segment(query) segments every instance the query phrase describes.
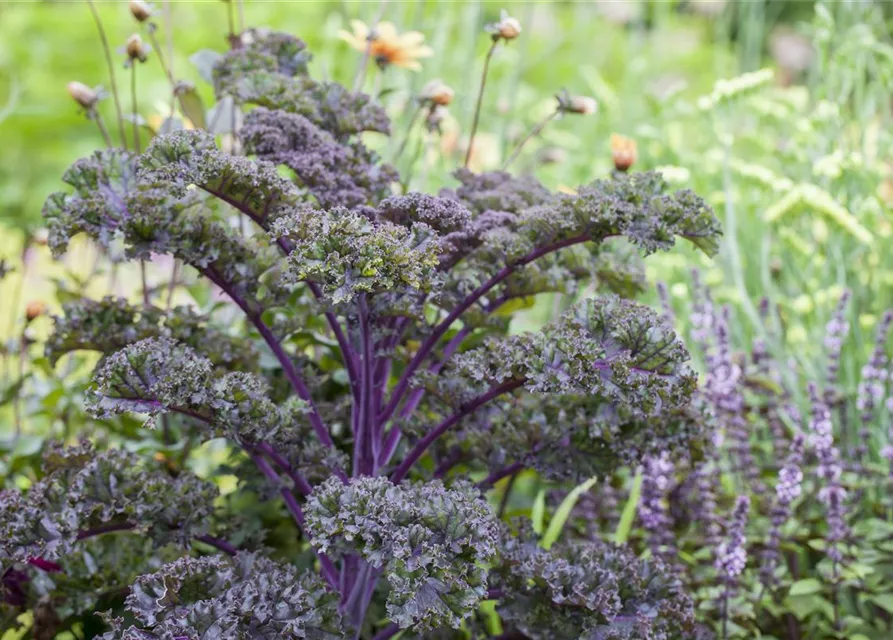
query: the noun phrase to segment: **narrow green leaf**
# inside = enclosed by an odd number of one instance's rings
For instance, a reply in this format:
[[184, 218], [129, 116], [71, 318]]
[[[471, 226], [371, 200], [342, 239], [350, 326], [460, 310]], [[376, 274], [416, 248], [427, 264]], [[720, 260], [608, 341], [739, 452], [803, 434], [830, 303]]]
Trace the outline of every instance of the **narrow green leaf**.
[[575, 505], [582, 494], [586, 492], [597, 482], [597, 478], [593, 477], [574, 488], [564, 499], [556, 510], [555, 514], [550, 521], [547, 529], [541, 540], [541, 546], [545, 549], [549, 549], [558, 539]]
[[541, 489], [536, 496], [532, 507], [531, 514], [532, 525], [534, 530], [537, 535], [542, 535], [544, 527], [545, 505], [545, 489]]
[[614, 543], [618, 545], [622, 545], [626, 543], [632, 528], [641, 492], [642, 480], [643, 478], [640, 470], [634, 478], [629, 497], [623, 509], [619, 523], [615, 532]]

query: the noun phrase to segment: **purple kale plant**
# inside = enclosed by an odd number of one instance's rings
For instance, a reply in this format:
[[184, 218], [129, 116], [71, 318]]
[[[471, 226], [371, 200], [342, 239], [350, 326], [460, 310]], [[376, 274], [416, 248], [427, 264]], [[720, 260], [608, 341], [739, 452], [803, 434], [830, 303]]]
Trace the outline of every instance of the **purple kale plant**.
[[[46, 348], [51, 362], [82, 349], [100, 354], [86, 405], [98, 421], [142, 431], [153, 429], [180, 458], [148, 456], [122, 447], [55, 447], [45, 454], [42, 475], [25, 492], [4, 492], [0, 501], [0, 543], [4, 596], [9, 606], [24, 607], [51, 595], [66, 615], [107, 604], [105, 638], [350, 638], [429, 637], [479, 625], [477, 611], [490, 599], [507, 632], [530, 638], [678, 639], [693, 637], [694, 612], [672, 569], [672, 534], [667, 527], [651, 561], [641, 561], [626, 550], [591, 541], [539, 546], [535, 538], [504, 525], [486, 498], [494, 484], [530, 468], [555, 484], [608, 475], [644, 460], [650, 476], [643, 517], [660, 526], [671, 453], [697, 447], [704, 424], [692, 398], [698, 380], [668, 318], [624, 297], [642, 290], [636, 255], [671, 249], [679, 237], [713, 255], [720, 227], [710, 208], [690, 190], [670, 192], [658, 173], [625, 173], [588, 183], [572, 195], [551, 192], [532, 177], [457, 170], [457, 184], [434, 195], [399, 191], [397, 172], [364, 144], [361, 133], [388, 133], [388, 117], [370, 97], [309, 77], [306, 46], [291, 35], [251, 30], [238, 37], [213, 68], [214, 91], [246, 112], [237, 143], [222, 149], [214, 135], [200, 128], [157, 135], [144, 151], [108, 148], [76, 162], [63, 177], [69, 188], [52, 195], [44, 208], [52, 251], [60, 256], [79, 233], [135, 262], [168, 255], [220, 295], [225, 314], [169, 306], [158, 292], [146, 291], [142, 306], [114, 298], [69, 302]], [[542, 293], [574, 294], [591, 283], [599, 295], [581, 300], [540, 331], [517, 333], [509, 326], [514, 303]], [[99, 577], [117, 557], [120, 576], [103, 578], [119, 598], [88, 600], [103, 583], [65, 601], [88, 566]], [[226, 444], [226, 462], [199, 477], [188, 463], [189, 448]], [[732, 377], [714, 383], [712, 393], [729, 420], [739, 411]], [[236, 477], [234, 490], [222, 495], [216, 476]]]

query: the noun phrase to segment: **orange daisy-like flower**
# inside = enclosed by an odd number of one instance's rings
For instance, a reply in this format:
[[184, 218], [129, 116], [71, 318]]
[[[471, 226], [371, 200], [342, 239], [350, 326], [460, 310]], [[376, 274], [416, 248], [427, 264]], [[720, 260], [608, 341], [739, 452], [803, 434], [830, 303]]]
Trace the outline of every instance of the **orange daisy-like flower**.
[[402, 34], [398, 33], [393, 23], [385, 21], [379, 22], [371, 31], [368, 25], [358, 20], [351, 20], [352, 32], [341, 30], [338, 36], [357, 51], [364, 52], [369, 48], [370, 55], [380, 67], [392, 66], [391, 65], [417, 71], [422, 68], [419, 59], [432, 56], [434, 52], [431, 48], [423, 44], [425, 36], [417, 31], [410, 31]]

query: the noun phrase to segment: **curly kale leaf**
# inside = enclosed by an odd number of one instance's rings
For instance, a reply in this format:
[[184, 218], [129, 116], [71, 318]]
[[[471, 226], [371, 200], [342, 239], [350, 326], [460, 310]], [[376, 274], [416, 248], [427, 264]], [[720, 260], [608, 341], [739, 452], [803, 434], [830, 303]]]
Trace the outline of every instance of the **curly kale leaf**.
[[487, 572], [484, 566], [496, 553], [498, 526], [488, 506], [471, 486], [464, 485], [448, 490], [439, 481], [412, 485], [395, 485], [382, 477], [362, 477], [345, 484], [334, 478], [316, 488], [306, 507], [307, 528], [313, 543], [324, 552], [330, 551], [359, 553], [373, 568], [383, 571], [390, 587], [387, 603], [388, 617], [401, 627], [422, 631], [447, 625], [456, 627], [474, 611], [487, 594]]
[[208, 317], [184, 306], [166, 310], [150, 305], [133, 305], [122, 298], [108, 296], [100, 300], [82, 299], [63, 304], [63, 315], [54, 318], [54, 329], [47, 341], [46, 349], [47, 357], [54, 363], [65, 354], [79, 350], [92, 350], [107, 355], [119, 350], [134, 342], [151, 337], [170, 337], [206, 354], [215, 366], [226, 368], [235, 367], [242, 370], [255, 368], [258, 355], [252, 342], [230, 335], [212, 325]]
[[461, 430], [441, 443], [442, 448], [458, 447], [466, 451], [469, 458], [486, 461], [488, 467], [496, 469], [517, 460], [534, 468], [543, 476], [554, 480], [580, 482], [591, 477], [611, 474], [621, 466], [635, 465], [646, 455], [667, 451], [687, 455], [696, 455], [706, 433], [703, 408], [694, 403], [649, 417], [619, 419], [610, 407], [585, 395], [557, 396], [533, 394], [522, 394], [511, 401], [499, 403], [476, 413]]
[[694, 616], [692, 603], [676, 580], [656, 561], [642, 561], [625, 549], [593, 541], [557, 545], [547, 550], [523, 539], [508, 537], [503, 544], [501, 562], [497, 568], [503, 592], [497, 608], [505, 626], [519, 631], [532, 640], [594, 638], [609, 640], [686, 640], [693, 636]]
[[423, 223], [429, 226], [437, 233], [445, 237], [446, 242], [450, 239], [449, 234], [461, 232], [467, 228], [472, 222], [472, 213], [460, 202], [447, 198], [428, 195], [423, 193], [412, 192], [404, 195], [392, 196], [381, 202], [378, 207], [377, 216], [381, 219], [409, 228], [418, 223]]
[[108, 249], [116, 236], [119, 225], [128, 215], [126, 200], [127, 194], [134, 188], [136, 180], [136, 156], [122, 149], [109, 149], [95, 152], [92, 156], [78, 160], [63, 174], [63, 181], [74, 188], [71, 193], [57, 192], [49, 196], [42, 210], [49, 232], [48, 242], [54, 256], [58, 257], [65, 252], [72, 237], [81, 232], [85, 232], [104, 247]]
[[176, 199], [176, 190], [168, 183], [141, 184], [129, 199], [130, 216], [122, 226], [128, 255], [132, 258], [148, 258], [152, 253], [172, 255], [196, 269], [226, 293], [249, 314], [260, 312], [261, 306], [279, 304], [289, 293], [276, 287], [276, 278], [267, 275], [278, 266], [279, 252], [263, 240], [264, 235], [260, 234], [246, 238], [210, 213], [195, 191], [187, 192], [182, 199]]
[[293, 397], [284, 402], [273, 402], [268, 384], [259, 376], [243, 372], [232, 372], [219, 376], [211, 361], [184, 344], [167, 337], [158, 337], [136, 342], [108, 357], [97, 370], [88, 400], [88, 409], [98, 418], [127, 412], [145, 414], [153, 418], [168, 412], [176, 412], [198, 420], [207, 430], [210, 437], [226, 436], [248, 447], [261, 443], [270, 444], [291, 464], [310, 478], [327, 478], [333, 469], [347, 466], [344, 454], [323, 445], [315, 438], [307, 416], [308, 408], [305, 402]]
[[271, 232], [274, 237], [288, 240], [292, 246], [286, 274], [292, 281], [308, 280], [319, 284], [324, 292], [336, 303], [352, 300], [358, 293], [378, 293], [384, 291], [407, 290], [429, 291], [439, 283], [437, 237], [426, 225], [419, 223], [408, 229], [385, 221], [376, 222], [356, 212], [339, 208], [326, 211], [308, 209], [298, 210], [276, 221]]
[[258, 638], [333, 640], [346, 637], [347, 631], [338, 612], [338, 595], [327, 590], [321, 578], [254, 554], [241, 553], [232, 558], [217, 556], [199, 558], [185, 557], [166, 565], [155, 573], [138, 577], [125, 604], [127, 611], [136, 618], [136, 625], [128, 625], [121, 619], [105, 615], [114, 630], [104, 635], [105, 640], [136, 639], [200, 638], [207, 640], [246, 640]]
[[[466, 169], [459, 169], [455, 175], [461, 184], [454, 194], [457, 199], [479, 214], [483, 214], [489, 211], [496, 211], [516, 214], [535, 206], [548, 205], [554, 203], [559, 198], [531, 176], [515, 177], [506, 172], [499, 171], [476, 174]], [[447, 192], [442, 195], [453, 195]]]
[[288, 167], [294, 172], [300, 182], [317, 200], [323, 208], [339, 206], [354, 208], [364, 205], [373, 205], [391, 193], [391, 184], [400, 178], [391, 166], [379, 163], [378, 157], [360, 142], [341, 143], [325, 130], [321, 129], [304, 116], [258, 108], [248, 114], [241, 133], [248, 152], [253, 153], [261, 160]]
[[0, 494], [0, 556], [21, 562], [33, 557], [56, 558], [70, 553], [75, 543], [90, 532], [112, 525], [133, 527], [160, 545], [177, 542], [183, 545], [193, 537], [207, 532], [217, 488], [187, 472], [171, 477], [163, 468], [157, 468], [138, 455], [118, 449], [97, 452], [87, 443], [75, 448], [51, 447], [45, 455], [46, 476], [32, 485], [24, 495], [10, 490]]
[[108, 357], [95, 374], [93, 391], [87, 408], [98, 418], [128, 412], [142, 413], [154, 416], [169, 410], [175, 410], [210, 420], [210, 413], [217, 407], [217, 398], [213, 395], [214, 371], [211, 362], [187, 347], [169, 338], [149, 338], [132, 344]]
[[73, 615], [93, 615], [97, 608], [97, 604], [112, 594], [126, 594], [137, 577], [158, 567], [159, 563], [170, 562], [182, 557], [186, 551], [181, 544], [171, 543], [159, 548], [152, 539], [138, 535], [100, 535], [80, 540], [67, 556], [59, 559], [60, 571], [31, 570], [27, 597], [29, 602], [38, 602], [42, 598], [51, 597], [57, 614], [63, 619]]
[[226, 95], [232, 96], [238, 104], [251, 104], [301, 115], [341, 140], [351, 135], [365, 131], [388, 133], [390, 129], [389, 119], [381, 107], [372, 103], [367, 95], [349, 92], [341, 84], [315, 81], [306, 75], [306, 62], [310, 59], [299, 40], [285, 34], [253, 31], [241, 46], [230, 51], [215, 65], [213, 72], [215, 91], [219, 99]]
[[164, 185], [170, 197], [183, 198], [191, 184], [240, 210], [264, 227], [285, 207], [301, 200], [300, 193], [291, 182], [279, 175], [273, 164], [219, 151], [212, 135], [204, 131], [183, 130], [155, 137], [144, 154], [140, 157], [138, 175], [142, 183]]
[[587, 300], [574, 306], [557, 321], [545, 327], [542, 332], [522, 334], [501, 339], [493, 339], [456, 357], [451, 370], [468, 382], [471, 392], [483, 383], [488, 387], [511, 380], [523, 380], [525, 388], [535, 393], [566, 395], [584, 394], [603, 403], [621, 417], [649, 416], [683, 406], [689, 399], [696, 383], [695, 374], [684, 364], [688, 359], [688, 353], [671, 328], [665, 325], [657, 314], [646, 306], [614, 296], [606, 296]]
[[[463, 418], [458, 430], [445, 432], [446, 437], [439, 447], [464, 449], [473, 459], [485, 459], [491, 468], [516, 463], [532, 466], [554, 479], [579, 479], [612, 472], [620, 465], [635, 463], [647, 452], [696, 447], [703, 434], [701, 412], [690, 404], [697, 376], [686, 364], [689, 355], [671, 328], [650, 308], [613, 296], [583, 300], [541, 331], [485, 340], [482, 344], [455, 355], [439, 375], [430, 372], [416, 376], [415, 384], [427, 388], [427, 400], [421, 413], [426, 419], [411, 418], [400, 423], [403, 430], [431, 439], [430, 414], [438, 415], [442, 425], [452, 423], [457, 415]], [[501, 400], [494, 392], [519, 389], [511, 399]], [[482, 397], [491, 399], [468, 416], [467, 407], [476, 405]]]

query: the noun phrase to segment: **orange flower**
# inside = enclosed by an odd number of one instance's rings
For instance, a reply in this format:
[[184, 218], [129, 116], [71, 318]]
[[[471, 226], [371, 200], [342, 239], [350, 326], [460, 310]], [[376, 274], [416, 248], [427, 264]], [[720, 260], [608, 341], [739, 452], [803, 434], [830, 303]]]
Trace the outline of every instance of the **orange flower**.
[[626, 172], [637, 161], [637, 144], [633, 139], [617, 134], [612, 134], [610, 138], [610, 146], [616, 170], [622, 172]]
[[391, 65], [417, 71], [422, 68], [419, 59], [432, 56], [434, 52], [431, 48], [423, 44], [425, 36], [417, 31], [410, 31], [399, 35], [396, 28], [392, 23], [385, 21], [379, 22], [371, 31], [365, 23], [354, 19], [351, 23], [353, 32], [339, 30], [339, 37], [356, 50], [364, 53], [369, 48], [370, 56], [382, 67]]

